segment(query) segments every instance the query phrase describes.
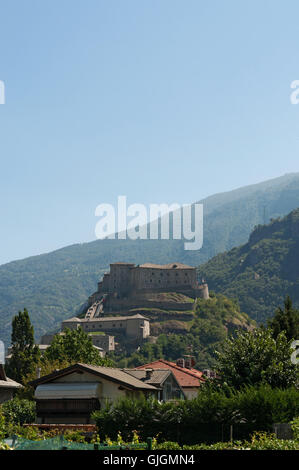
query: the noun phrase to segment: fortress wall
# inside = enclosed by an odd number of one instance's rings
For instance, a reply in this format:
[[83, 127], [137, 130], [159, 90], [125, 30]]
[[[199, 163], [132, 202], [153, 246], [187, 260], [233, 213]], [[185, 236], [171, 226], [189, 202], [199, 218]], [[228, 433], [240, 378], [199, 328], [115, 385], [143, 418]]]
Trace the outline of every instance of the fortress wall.
[[[68, 322], [65, 326], [72, 329], [76, 329], [78, 324], [86, 333], [93, 333], [91, 332], [101, 331], [112, 334], [119, 333], [125, 333], [128, 337], [132, 337], [145, 338], [144, 334], [149, 335], [149, 321], [145, 319], [141, 318], [119, 319], [115, 319], [107, 320], [104, 318], [100, 320], [99, 319], [87, 321], [75, 322]], [[64, 325], [62, 323], [62, 330]]]
[[[144, 338], [149, 335], [149, 326], [149, 322], [142, 319], [138, 319], [138, 321], [131, 319], [133, 320], [127, 320], [126, 327], [126, 335], [129, 337]], [[147, 329], [146, 327], [146, 323], [148, 327]], [[147, 330], [148, 332], [146, 335]]]
[[162, 289], [160, 288], [167, 289], [171, 287], [196, 287], [196, 270], [186, 269], [167, 269], [147, 268], [137, 267], [132, 270], [132, 286], [136, 289], [156, 289], [154, 288]]
[[107, 334], [103, 335], [92, 334], [91, 332], [90, 336], [92, 339], [93, 344], [97, 346], [102, 348], [105, 352], [115, 350], [115, 347], [114, 336], [106, 335]]
[[209, 298], [207, 285], [199, 287], [197, 279], [196, 269], [191, 268], [171, 268], [167, 269], [154, 267], [142, 267], [127, 263], [116, 263], [110, 265], [110, 274], [106, 273], [103, 278], [103, 281], [98, 284], [99, 290], [90, 296], [89, 300], [90, 304], [99, 299], [103, 293], [114, 293], [123, 298], [127, 296], [133, 297], [138, 293], [155, 292], [183, 292], [189, 295], [193, 298], [198, 297]]
[[109, 302], [109, 311], [125, 310], [141, 308], [165, 309], [174, 310], [190, 310], [194, 308], [194, 303], [189, 302], [185, 302], [161, 301], [156, 301], [144, 300], [133, 297], [129, 299], [116, 299], [112, 298]]
[[109, 281], [110, 288], [109, 292], [118, 292], [122, 294], [126, 293], [131, 287], [132, 281], [131, 272], [131, 268], [135, 265], [125, 264], [111, 264], [110, 267], [110, 283]]
[[102, 291], [110, 292], [110, 274], [106, 273], [105, 273], [103, 277], [102, 285], [99, 285], [102, 283], [99, 283], [98, 288], [104, 290]]

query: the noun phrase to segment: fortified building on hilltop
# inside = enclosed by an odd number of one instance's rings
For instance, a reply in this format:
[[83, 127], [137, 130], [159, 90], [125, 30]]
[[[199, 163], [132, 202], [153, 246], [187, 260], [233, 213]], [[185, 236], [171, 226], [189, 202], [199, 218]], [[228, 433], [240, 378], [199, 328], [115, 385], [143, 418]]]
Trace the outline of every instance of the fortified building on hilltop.
[[129, 263], [119, 263], [110, 264], [110, 273], [105, 273], [102, 281], [98, 283], [98, 289], [89, 299], [90, 304], [98, 300], [105, 294], [111, 294], [119, 298], [134, 296], [136, 294], [155, 292], [180, 292], [185, 293], [193, 297], [209, 298], [208, 288], [207, 284], [199, 285], [197, 279], [196, 268], [194, 267], [179, 263], [172, 263], [164, 265], [160, 265], [148, 263], [141, 265], [136, 265]]
[[[175, 320], [190, 314], [195, 306], [194, 299], [199, 298], [209, 299], [208, 287], [206, 283], [199, 284], [197, 280], [196, 268], [179, 263], [173, 263], [164, 265], [150, 264], [137, 265], [119, 262], [110, 264], [110, 272], [105, 274], [102, 281], [98, 282], [98, 290], [89, 297], [87, 305], [80, 318], [74, 317], [62, 322], [62, 332], [65, 328], [74, 329], [80, 327], [91, 336], [94, 345], [107, 351], [114, 349], [114, 335], [123, 335], [127, 340], [134, 341], [139, 344], [150, 337], [150, 318], [153, 312], [166, 312], [169, 317], [173, 311]], [[105, 332], [105, 336], [99, 334]], [[142, 315], [145, 310], [146, 316]]]

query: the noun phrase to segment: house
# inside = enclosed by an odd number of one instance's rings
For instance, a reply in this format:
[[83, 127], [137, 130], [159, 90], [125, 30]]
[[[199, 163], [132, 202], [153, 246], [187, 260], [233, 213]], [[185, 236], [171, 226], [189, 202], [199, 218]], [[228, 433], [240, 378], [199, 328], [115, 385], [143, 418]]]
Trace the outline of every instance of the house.
[[177, 400], [186, 398], [185, 394], [172, 371], [168, 369], [124, 369], [126, 373], [131, 375], [145, 383], [155, 386], [159, 389], [158, 399], [161, 401], [166, 401]]
[[143, 369], [166, 369], [172, 371], [177, 381], [184, 393], [187, 399], [191, 399], [196, 397], [201, 385], [205, 382], [205, 378], [202, 372], [192, 368], [192, 364], [189, 360], [190, 358], [185, 359], [178, 359], [176, 363], [160, 359], [144, 365], [137, 367], [138, 370]]
[[7, 377], [4, 368], [3, 364], [0, 364], [0, 404], [4, 402], [12, 399], [16, 390], [23, 387], [22, 385]]
[[40, 424], [90, 424], [90, 416], [93, 411], [105, 406], [107, 402], [113, 403], [121, 397], [137, 398], [143, 395], [150, 397], [159, 398], [160, 389], [155, 386], [140, 380], [125, 370], [78, 363], [68, 367], [54, 372], [46, 376], [36, 379], [30, 383], [35, 389], [35, 398], [37, 405], [37, 422]]

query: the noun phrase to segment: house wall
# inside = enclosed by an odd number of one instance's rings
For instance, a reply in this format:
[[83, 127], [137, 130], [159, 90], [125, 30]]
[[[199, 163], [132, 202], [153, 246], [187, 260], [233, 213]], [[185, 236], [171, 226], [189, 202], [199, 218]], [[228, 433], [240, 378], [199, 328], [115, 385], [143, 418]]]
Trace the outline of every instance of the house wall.
[[187, 399], [192, 399], [197, 397], [199, 390], [199, 388], [197, 387], [182, 387], [182, 388]]
[[174, 400], [183, 399], [185, 398], [184, 394], [180, 388], [177, 382], [174, 378], [173, 374], [170, 374], [167, 378], [163, 384], [162, 399], [164, 401]]
[[3, 402], [8, 401], [12, 399], [14, 395], [14, 393], [13, 389], [8, 389], [1, 387], [0, 390], [0, 404], [5, 403]]

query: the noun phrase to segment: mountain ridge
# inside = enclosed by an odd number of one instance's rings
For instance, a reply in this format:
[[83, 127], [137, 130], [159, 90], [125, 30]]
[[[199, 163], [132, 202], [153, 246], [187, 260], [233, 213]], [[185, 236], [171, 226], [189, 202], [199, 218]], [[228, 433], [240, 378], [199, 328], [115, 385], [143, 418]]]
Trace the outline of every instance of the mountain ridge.
[[30, 313], [37, 337], [58, 327], [62, 319], [72, 316], [91, 293], [95, 290], [97, 283], [111, 263], [119, 261], [131, 262], [137, 264], [148, 262], [163, 264], [175, 261], [196, 266], [203, 264], [217, 254], [246, 242], [253, 228], [264, 221], [266, 206], [268, 219], [283, 216], [299, 206], [299, 172], [224, 193], [213, 195], [201, 201], [204, 205], [204, 245], [200, 251], [184, 251], [184, 240], [98, 240], [81, 244], [74, 244], [48, 253], [10, 262], [0, 266], [0, 338], [8, 344], [12, 317], [25, 307]]
[[283, 306], [283, 302], [286, 296], [290, 295], [295, 305], [299, 306], [299, 267], [297, 262], [299, 253], [299, 207], [283, 218], [274, 219], [268, 225], [258, 225], [251, 234], [247, 243], [224, 253], [219, 254], [198, 268], [199, 275], [205, 277], [211, 289], [219, 293], [238, 300], [241, 308], [253, 319], [259, 322], [264, 322], [272, 316], [279, 305]]

